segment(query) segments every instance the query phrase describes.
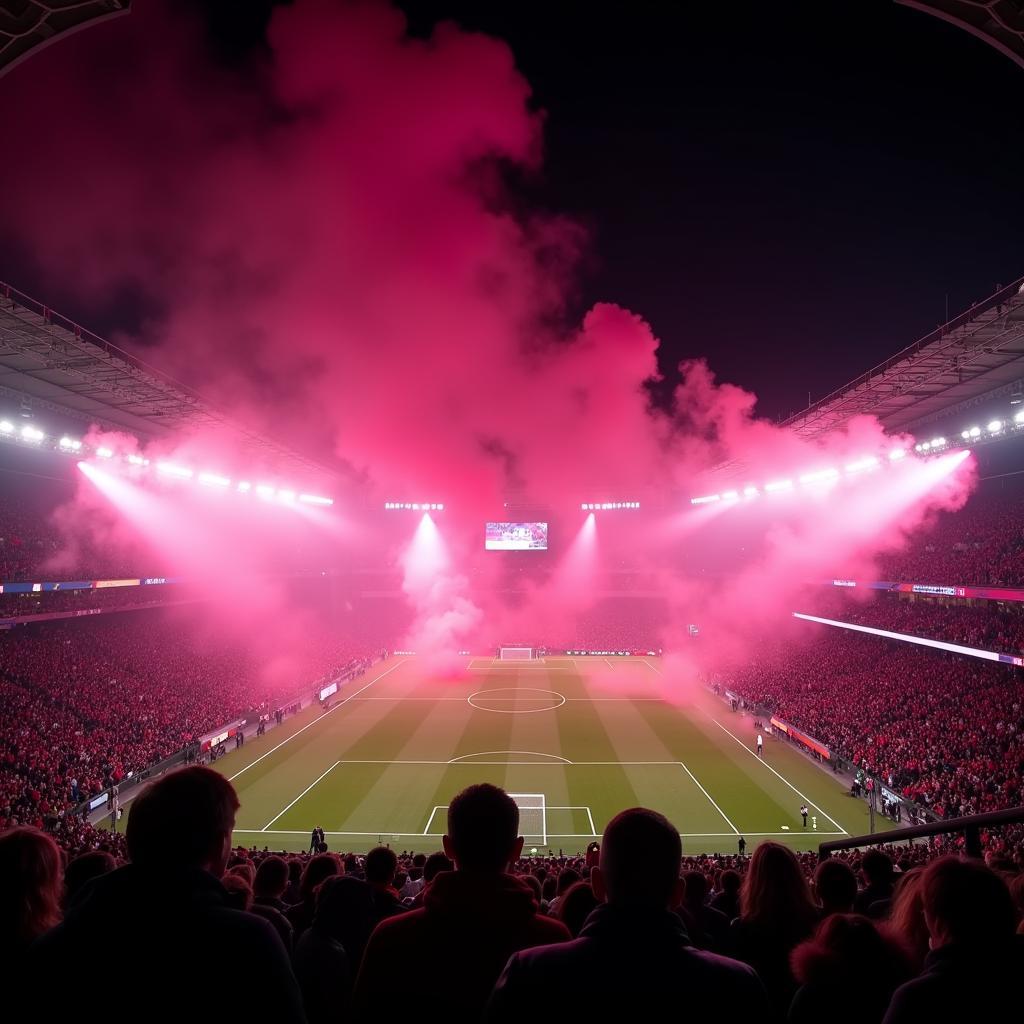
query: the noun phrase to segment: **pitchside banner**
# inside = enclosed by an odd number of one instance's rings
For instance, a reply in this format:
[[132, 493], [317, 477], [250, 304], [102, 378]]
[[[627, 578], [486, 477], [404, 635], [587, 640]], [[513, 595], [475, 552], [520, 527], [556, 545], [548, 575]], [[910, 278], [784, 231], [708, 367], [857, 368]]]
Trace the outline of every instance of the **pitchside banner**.
[[980, 599], [1016, 602], [1024, 602], [1024, 589], [954, 585], [943, 585], [907, 582], [877, 581], [864, 581], [840, 579], [827, 580], [825, 585], [844, 588], [858, 588], [900, 593], [908, 593], [932, 596], [947, 596], [972, 599]]
[[0, 583], [0, 594], [16, 594], [93, 589], [102, 589], [133, 586], [172, 584], [186, 582], [183, 577], [156, 577], [141, 579], [23, 582], [16, 581]]
[[792, 739], [798, 742], [827, 760], [831, 760], [830, 750], [822, 743], [796, 729], [782, 719], [773, 716], [769, 719], [772, 727], [787, 735]]

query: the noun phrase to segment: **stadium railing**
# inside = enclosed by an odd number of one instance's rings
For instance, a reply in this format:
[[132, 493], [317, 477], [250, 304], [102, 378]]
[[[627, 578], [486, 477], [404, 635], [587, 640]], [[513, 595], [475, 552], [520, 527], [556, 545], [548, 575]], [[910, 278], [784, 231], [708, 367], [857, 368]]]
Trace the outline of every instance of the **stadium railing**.
[[890, 845], [938, 835], [963, 834], [965, 839], [965, 851], [968, 856], [982, 857], [981, 831], [985, 829], [1024, 823], [1024, 805], [1006, 809], [911, 826], [886, 832], [851, 837], [821, 843], [818, 848], [819, 860], [826, 860], [835, 852], [879, 845]]

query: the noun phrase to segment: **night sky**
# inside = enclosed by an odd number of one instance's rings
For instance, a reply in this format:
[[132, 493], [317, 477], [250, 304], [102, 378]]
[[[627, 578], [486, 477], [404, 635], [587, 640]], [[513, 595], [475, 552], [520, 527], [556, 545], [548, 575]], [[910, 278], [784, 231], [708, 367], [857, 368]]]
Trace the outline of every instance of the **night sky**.
[[[516, 185], [526, 204], [570, 214], [588, 227], [592, 246], [577, 301], [580, 311], [599, 299], [620, 302], [646, 317], [662, 340], [665, 370], [687, 356], [705, 355], [719, 376], [757, 391], [763, 415], [782, 417], [827, 393], [943, 322], [947, 300], [949, 315], [1023, 274], [1024, 172], [1022, 69], [978, 39], [926, 15], [880, 0], [811, 0], [789, 3], [519, 3], [402, 2], [414, 34], [425, 35], [444, 18], [506, 40], [547, 117], [542, 175]], [[258, 50], [270, 2], [193, 2], [206, 11], [219, 60], [242, 67]], [[9, 265], [0, 246], [0, 277], [47, 300], [26, 267]], [[123, 325], [86, 321], [101, 332]]]

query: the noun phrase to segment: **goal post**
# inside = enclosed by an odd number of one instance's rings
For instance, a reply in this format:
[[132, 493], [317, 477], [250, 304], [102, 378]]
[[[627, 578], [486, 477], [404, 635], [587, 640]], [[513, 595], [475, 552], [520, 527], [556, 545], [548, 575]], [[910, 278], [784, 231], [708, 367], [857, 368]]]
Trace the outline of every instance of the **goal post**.
[[524, 840], [524, 848], [528, 849], [532, 846], [548, 846], [548, 840], [546, 814], [546, 802], [544, 794], [523, 794], [509, 793], [519, 810], [519, 831]]
[[499, 660], [517, 661], [531, 660], [535, 657], [534, 648], [522, 646], [501, 646], [499, 649]]

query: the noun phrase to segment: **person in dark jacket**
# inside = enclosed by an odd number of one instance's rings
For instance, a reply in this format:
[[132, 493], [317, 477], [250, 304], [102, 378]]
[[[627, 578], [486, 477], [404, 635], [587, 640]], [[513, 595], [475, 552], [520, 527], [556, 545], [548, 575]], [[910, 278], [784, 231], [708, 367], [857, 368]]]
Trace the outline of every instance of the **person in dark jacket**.
[[730, 921], [724, 914], [705, 903], [708, 889], [707, 880], [701, 871], [688, 871], [683, 875], [684, 889], [680, 911], [692, 943], [700, 948], [724, 954], [728, 943]]
[[106, 1000], [83, 1000], [80, 984], [53, 984], [54, 979], [109, 977], [112, 953], [129, 945], [139, 953], [116, 981], [118, 1001], [143, 1013], [147, 1007], [164, 1019], [185, 1020], [196, 1016], [199, 994], [223, 993], [240, 1020], [273, 1020], [277, 1024], [302, 1024], [305, 1020], [300, 993], [282, 943], [268, 922], [232, 907], [219, 879], [227, 865], [238, 799], [228, 779], [211, 769], [196, 766], [169, 773], [135, 799], [126, 827], [130, 864], [91, 881], [67, 912], [63, 922], [40, 939], [29, 952], [28, 990], [44, 993], [48, 1019], [106, 1022], [111, 1014]]
[[710, 906], [724, 914], [730, 922], [739, 915], [739, 895], [742, 882], [742, 877], [737, 871], [730, 869], [723, 871], [719, 880], [719, 890], [710, 901]]
[[315, 890], [328, 877], [342, 873], [338, 859], [333, 854], [325, 853], [312, 857], [305, 866], [302, 875], [300, 886], [301, 902], [288, 908], [286, 915], [293, 928], [293, 934], [295, 941], [311, 925], [315, 911]]
[[261, 861], [256, 871], [252, 887], [254, 896], [251, 908], [251, 912], [265, 919], [275, 928], [288, 953], [292, 952], [294, 938], [292, 923], [286, 918], [287, 905], [281, 900], [288, 883], [288, 866], [282, 857], [270, 856]]
[[345, 876], [331, 876], [317, 888], [313, 922], [297, 942], [293, 956], [293, 965], [302, 993], [309, 1024], [336, 1024], [347, 1015], [354, 979], [366, 944], [377, 921], [372, 889], [365, 881]]
[[980, 862], [947, 857], [934, 861], [924, 869], [921, 883], [923, 907], [931, 946], [922, 975], [896, 989], [883, 1024], [943, 1024], [951, 1022], [1004, 1019], [1013, 1006], [1020, 1007], [1020, 988], [1024, 965], [1024, 936], [1015, 935], [1016, 916], [1009, 890], [1003, 879]]
[[484, 1018], [490, 1024], [510, 1024], [535, 1016], [538, 1007], [552, 1020], [664, 1020], [670, 1008], [677, 1008], [686, 1020], [763, 1021], [769, 1007], [764, 989], [752, 968], [725, 957], [696, 949], [689, 940], [681, 919], [669, 909], [679, 904], [683, 889], [679, 876], [681, 845], [678, 830], [661, 815], [641, 807], [617, 814], [604, 832], [599, 865], [591, 871], [595, 894], [603, 901], [590, 915], [578, 938], [566, 944], [524, 951], [512, 956], [494, 989]]
[[897, 987], [914, 975], [912, 954], [893, 933], [864, 916], [846, 913], [831, 913], [820, 925], [814, 937], [796, 948], [791, 958], [794, 975], [799, 986], [788, 1013], [789, 1024], [818, 1024], [824, 1020], [832, 1024], [879, 1024]]
[[[493, 986], [510, 955], [521, 949], [570, 939], [568, 931], [560, 922], [540, 916], [534, 894], [524, 882], [505, 872], [520, 856], [524, 840], [518, 836], [519, 814], [515, 801], [502, 790], [490, 784], [473, 785], [456, 796], [448, 807], [448, 832], [443, 839], [444, 849], [455, 865], [455, 871], [439, 873], [425, 892], [423, 907], [386, 919], [377, 926], [366, 949], [354, 992], [354, 1011], [357, 1020], [378, 1021], [384, 1007], [390, 1020], [421, 1015], [424, 1006], [440, 1008], [446, 1024], [478, 1020]], [[396, 969], [402, 981], [396, 985]]]
[[880, 850], [873, 849], [866, 852], [861, 863], [861, 873], [866, 886], [858, 892], [853, 909], [858, 913], [874, 915], [869, 913], [873, 903], [883, 903], [887, 906], [893, 895], [895, 875], [892, 859]]
[[364, 859], [365, 879], [372, 889], [378, 921], [404, 912], [406, 908], [402, 904], [400, 896], [394, 884], [399, 862], [394, 851], [387, 847], [380, 846], [371, 850]]
[[851, 914], [858, 895], [856, 876], [853, 871], [846, 863], [834, 858], [830, 858], [819, 863], [814, 874], [813, 888], [821, 909], [821, 917], [826, 918], [832, 914]]

